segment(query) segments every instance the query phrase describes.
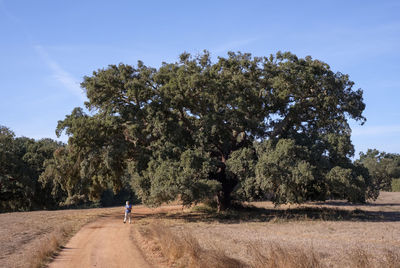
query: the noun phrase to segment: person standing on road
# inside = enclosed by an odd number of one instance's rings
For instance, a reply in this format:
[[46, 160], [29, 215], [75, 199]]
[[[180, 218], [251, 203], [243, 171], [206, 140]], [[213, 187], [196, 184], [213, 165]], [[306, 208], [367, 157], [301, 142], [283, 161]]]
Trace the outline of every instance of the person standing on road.
[[128, 203], [130, 202], [128, 201], [126, 201], [126, 204], [124, 208], [125, 208], [125, 213], [124, 222], [125, 224], [128, 218], [129, 220], [129, 224], [131, 224], [131, 215], [132, 205]]

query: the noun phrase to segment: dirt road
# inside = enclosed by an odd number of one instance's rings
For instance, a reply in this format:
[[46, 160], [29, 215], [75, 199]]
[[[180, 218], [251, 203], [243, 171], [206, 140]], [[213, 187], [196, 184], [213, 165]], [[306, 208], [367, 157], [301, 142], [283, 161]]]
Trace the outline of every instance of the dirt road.
[[[139, 249], [130, 238], [130, 230], [134, 224], [123, 223], [123, 211], [121, 207], [121, 213], [105, 216], [83, 227], [68, 243], [56, 258], [49, 266], [50, 268], [83, 267], [136, 267], [141, 268], [152, 267], [147, 263]], [[138, 217], [142, 217], [154, 211], [140, 206], [134, 209], [133, 218]]]

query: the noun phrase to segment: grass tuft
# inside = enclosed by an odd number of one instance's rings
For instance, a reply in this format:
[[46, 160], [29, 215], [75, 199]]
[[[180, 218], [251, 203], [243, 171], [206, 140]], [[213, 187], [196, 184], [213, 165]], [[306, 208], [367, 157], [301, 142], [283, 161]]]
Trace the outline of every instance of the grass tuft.
[[33, 268], [37, 268], [44, 267], [53, 257], [55, 253], [59, 251], [61, 246], [65, 240], [66, 236], [66, 233], [61, 231], [55, 231], [46, 238], [41, 240], [36, 249], [36, 250], [30, 259], [30, 263], [29, 263], [28, 267]]

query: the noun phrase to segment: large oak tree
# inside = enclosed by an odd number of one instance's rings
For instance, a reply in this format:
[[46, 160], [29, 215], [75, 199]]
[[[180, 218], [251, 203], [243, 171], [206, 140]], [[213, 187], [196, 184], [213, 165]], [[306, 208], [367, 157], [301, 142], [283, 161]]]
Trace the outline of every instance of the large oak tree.
[[307, 200], [321, 200], [331, 197], [346, 198], [351, 201], [362, 201], [373, 196], [368, 175], [362, 167], [353, 165], [350, 159], [355, 152], [350, 138], [349, 118], [364, 123], [362, 90], [353, 90], [353, 83], [346, 74], [333, 72], [326, 63], [307, 57], [303, 59], [289, 53], [279, 53], [266, 57], [254, 57], [245, 53], [231, 53], [212, 63], [209, 53], [205, 52], [194, 57], [186, 53], [182, 54], [179, 61], [174, 63], [164, 63], [158, 69], [145, 66], [140, 60], [136, 66], [120, 64], [93, 72], [92, 76], [85, 77], [82, 84], [89, 101], [85, 103], [90, 112], [86, 114], [79, 107], [58, 124], [57, 133], [64, 131], [70, 136], [69, 145], [74, 153], [80, 170], [79, 177], [90, 182], [92, 196], [111, 183], [118, 190], [121, 178], [129, 177], [136, 192], [145, 203], [155, 205], [178, 198], [186, 205], [215, 196], [220, 210], [228, 208], [233, 198], [250, 200], [270, 196], [276, 204], [291, 202], [301, 203]]

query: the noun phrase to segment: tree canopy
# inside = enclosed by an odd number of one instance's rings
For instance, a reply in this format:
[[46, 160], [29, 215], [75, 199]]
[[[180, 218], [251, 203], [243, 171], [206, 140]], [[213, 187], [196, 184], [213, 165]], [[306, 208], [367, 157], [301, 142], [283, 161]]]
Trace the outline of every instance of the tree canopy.
[[[22, 211], [42, 209], [56, 209], [65, 206], [93, 205], [93, 201], [99, 201], [94, 205], [101, 205], [105, 206], [119, 204], [123, 201], [128, 200], [137, 201], [128, 181], [128, 177], [119, 178], [120, 187], [118, 193], [113, 193], [109, 184], [100, 189], [91, 181], [80, 175], [83, 164], [80, 160], [76, 148], [48, 138], [37, 140], [25, 137], [16, 137], [13, 131], [4, 126], [0, 126], [0, 212], [15, 211]], [[89, 197], [92, 192], [98, 193], [91, 201]], [[100, 172], [96, 172], [100, 177]]]
[[43, 139], [36, 141], [32, 139], [24, 137], [20, 137], [16, 138], [14, 133], [8, 128], [4, 126], [0, 126], [0, 211], [29, 210], [41, 208], [50, 208], [56, 205], [50, 190], [42, 186], [38, 179], [44, 168], [43, 164], [47, 160], [52, 158], [54, 150], [62, 144], [50, 139]]
[[[73, 168], [64, 169], [75, 174], [64, 178], [64, 185], [73, 192], [77, 182], [88, 184], [90, 198], [97, 198], [102, 189], [111, 185], [117, 190], [121, 187], [123, 180], [128, 180], [144, 203], [154, 205], [180, 198], [186, 206], [208, 198], [216, 198], [219, 209], [229, 208], [232, 199], [249, 200], [270, 196], [275, 203], [300, 203], [310, 200], [322, 200], [332, 197], [344, 198], [354, 202], [362, 202], [375, 196], [368, 172], [350, 160], [354, 153], [348, 119], [365, 123], [362, 113], [365, 107], [361, 89], [354, 90], [348, 75], [332, 71], [328, 64], [308, 57], [299, 59], [295, 54], [279, 52], [268, 57], [255, 57], [247, 53], [228, 53], [228, 57], [219, 57], [216, 62], [212, 62], [209, 52], [205, 51], [198, 56], [182, 53], [178, 62], [164, 63], [158, 68], [151, 68], [139, 61], [137, 66], [121, 64], [98, 70], [85, 78], [81, 85], [89, 100], [84, 104], [91, 113], [85, 113], [82, 108], [77, 108], [57, 125], [57, 133], [64, 131], [70, 136], [68, 154], [73, 159]], [[47, 172], [49, 177], [58, 171], [49, 165]]]
[[360, 159], [356, 162], [367, 168], [372, 181], [372, 185], [378, 190], [391, 191], [392, 189], [392, 185], [395, 181], [400, 179], [400, 155], [382, 152], [375, 149], [368, 149], [366, 153], [360, 153]]

